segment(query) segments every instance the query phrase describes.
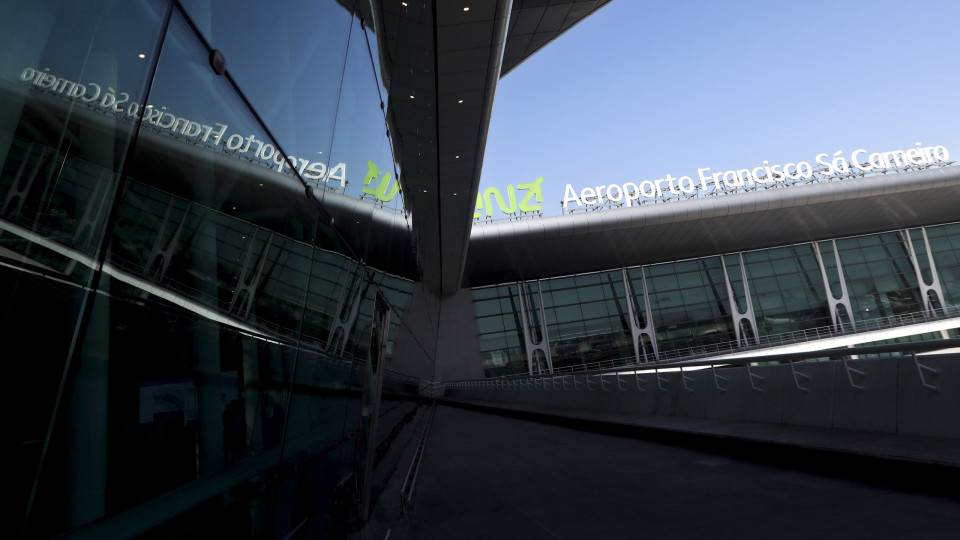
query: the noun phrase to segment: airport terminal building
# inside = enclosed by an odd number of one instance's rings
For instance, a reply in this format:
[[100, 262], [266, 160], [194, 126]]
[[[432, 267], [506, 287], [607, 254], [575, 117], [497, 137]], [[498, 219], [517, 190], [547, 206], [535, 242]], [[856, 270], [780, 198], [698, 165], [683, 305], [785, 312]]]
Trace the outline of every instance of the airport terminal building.
[[26, 537], [174, 535], [233, 531], [242, 536], [283, 537], [308, 515], [338, 535], [375, 499], [410, 423], [439, 383], [573, 372], [692, 359], [960, 336], [960, 169], [943, 146], [854, 150], [843, 168], [812, 162], [786, 170], [695, 176], [655, 185], [575, 186], [562, 215], [545, 217], [539, 180], [503, 197], [478, 187], [497, 80], [609, 0], [437, 2], [292, 1], [282, 8], [246, 1], [221, 4], [165, 0], [101, 1], [81, 3], [5, 1], [0, 46], [0, 345], [19, 390], [11, 406], [16, 523]]

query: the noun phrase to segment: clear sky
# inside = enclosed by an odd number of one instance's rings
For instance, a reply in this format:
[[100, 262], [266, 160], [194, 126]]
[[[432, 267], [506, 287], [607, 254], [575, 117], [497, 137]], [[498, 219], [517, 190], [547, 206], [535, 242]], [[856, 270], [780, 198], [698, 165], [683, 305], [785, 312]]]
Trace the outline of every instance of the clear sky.
[[544, 214], [557, 215], [567, 182], [577, 188], [662, 178], [667, 174], [696, 177], [698, 167], [715, 171], [757, 167], [766, 159], [770, 164], [803, 161], [814, 164], [816, 154], [843, 151], [846, 156], [860, 147], [875, 152], [914, 148], [915, 143], [946, 146], [955, 161], [960, 159], [960, 0], [712, 1], [662, 1], [614, 0], [522, 63], [498, 84], [480, 188], [497, 187], [506, 194], [506, 187], [543, 178]]

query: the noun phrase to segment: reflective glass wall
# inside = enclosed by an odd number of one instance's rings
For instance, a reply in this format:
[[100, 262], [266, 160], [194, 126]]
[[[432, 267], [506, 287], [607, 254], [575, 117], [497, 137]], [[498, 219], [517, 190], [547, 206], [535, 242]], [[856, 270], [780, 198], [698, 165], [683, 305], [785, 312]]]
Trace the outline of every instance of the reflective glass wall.
[[[810, 340], [894, 326], [904, 326], [933, 319], [960, 315], [960, 223], [948, 224], [656, 264], [472, 290], [483, 364], [487, 377], [539, 371], [535, 362], [528, 360], [525, 331], [533, 341], [545, 334], [554, 371], [713, 354]], [[524, 305], [544, 322], [530, 318], [524, 330], [518, 289], [537, 292]]]
[[[380, 213], [404, 216], [383, 79], [369, 3], [295, 0], [281, 3], [142, 0], [80, 2], [1, 2], [0, 47], [0, 350], [18, 390], [11, 431], [16, 464], [11, 490], [18, 527], [28, 537], [49, 537], [147, 504], [160, 533], [231, 531], [243, 536], [276, 536], [309, 515], [325, 515], [327, 531], [338, 528], [337, 491], [354, 469], [361, 400], [378, 295], [391, 307], [386, 351], [389, 356], [417, 276], [413, 265], [393, 255], [412, 251], [392, 237], [376, 234], [371, 224]], [[418, 406], [418, 381], [390, 370], [387, 363], [377, 440], [382, 440]], [[158, 497], [174, 490], [180, 503], [158, 503]], [[308, 481], [313, 492], [297, 487]]]

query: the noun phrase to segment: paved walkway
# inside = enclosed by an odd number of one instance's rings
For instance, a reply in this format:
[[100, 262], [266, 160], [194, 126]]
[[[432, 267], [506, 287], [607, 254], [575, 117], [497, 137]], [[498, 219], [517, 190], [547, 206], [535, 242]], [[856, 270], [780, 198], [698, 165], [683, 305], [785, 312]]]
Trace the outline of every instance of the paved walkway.
[[[440, 405], [436, 413], [409, 517], [392, 528], [390, 539], [537, 538], [809, 538], [817, 536], [851, 538], [960, 538], [960, 501], [762, 463], [742, 457], [581, 430]], [[889, 475], [882, 466], [875, 475]]]
[[840, 456], [849, 455], [893, 463], [925, 464], [960, 468], [960, 440], [945, 438], [901, 435], [888, 433], [753, 422], [635, 414], [555, 406], [448, 399], [444, 399], [445, 403], [491, 411], [496, 411], [515, 416], [610, 432], [615, 432], [675, 443], [690, 443], [703, 447], [702, 438], [712, 439], [711, 445], [739, 445], [743, 447], [767, 446], [821, 452]]

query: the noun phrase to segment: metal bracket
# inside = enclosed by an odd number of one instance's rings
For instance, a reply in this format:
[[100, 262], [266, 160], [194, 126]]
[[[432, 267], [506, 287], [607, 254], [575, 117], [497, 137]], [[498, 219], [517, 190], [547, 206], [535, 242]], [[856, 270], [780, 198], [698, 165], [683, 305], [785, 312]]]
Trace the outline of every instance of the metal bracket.
[[939, 376], [940, 370], [920, 363], [915, 352], [912, 352], [911, 355], [917, 368], [921, 383], [924, 387], [934, 391], [939, 391], [938, 387], [928, 383], [925, 378], [923, 370], [927, 370], [933, 374]]
[[716, 365], [710, 367], [713, 373], [714, 377], [715, 386], [718, 391], [725, 392], [727, 391], [726, 388], [721, 387], [719, 383], [722, 380], [725, 384], [728, 380], [726, 377], [716, 374]]
[[809, 392], [809, 383], [806, 388], [800, 385], [799, 379], [802, 378], [809, 382], [811, 378], [810, 375], [797, 371], [792, 360], [788, 363], [790, 364], [795, 383], [797, 389], [804, 392]]
[[853, 374], [855, 373], [861, 376], [866, 377], [866, 372], [853, 368], [849, 367], [847, 358], [843, 358], [843, 364], [847, 374], [849, 382], [851, 387], [863, 391], [867, 389], [863, 386], [855, 384], [853, 380]]
[[695, 382], [693, 378], [688, 376], [683, 372], [683, 368], [681, 366], [680, 371], [681, 379], [684, 389], [690, 392], [694, 392], [693, 388], [689, 387], [687, 383], [688, 381]]
[[662, 391], [666, 392], [667, 390], [663, 385], [664, 382], [669, 383], [669, 379], [660, 375], [658, 370], [656, 368], [655, 370], [655, 374], [657, 378], [658, 386], [658, 388]]
[[635, 376], [636, 384], [639, 391], [644, 392], [646, 391], [646, 383], [647, 383], [646, 379], [640, 377], [639, 372], [634, 372]]

